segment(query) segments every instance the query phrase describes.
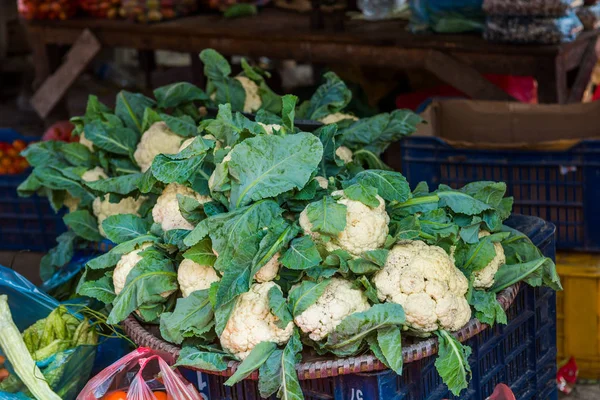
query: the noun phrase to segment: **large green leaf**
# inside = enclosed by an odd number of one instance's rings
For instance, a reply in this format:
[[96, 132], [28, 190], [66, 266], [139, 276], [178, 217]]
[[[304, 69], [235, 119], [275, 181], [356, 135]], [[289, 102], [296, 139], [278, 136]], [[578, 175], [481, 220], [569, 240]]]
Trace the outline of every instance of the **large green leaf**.
[[119, 214], [108, 217], [101, 223], [107, 238], [113, 242], [118, 244], [126, 242], [146, 234], [149, 229], [147, 222], [138, 216], [131, 214]]
[[124, 288], [115, 299], [113, 303], [113, 307], [107, 319], [107, 323], [112, 324], [116, 324], [122, 321], [129, 316], [132, 312], [141, 307], [153, 307], [162, 305], [168, 300], [161, 295], [178, 289], [177, 280], [177, 276], [172, 261], [157, 250], [153, 248], [149, 248], [138, 254], [143, 257], [131, 271], [128, 275]]
[[212, 244], [210, 238], [204, 238], [193, 246], [183, 253], [183, 257], [191, 260], [201, 265], [209, 266], [213, 266], [217, 258], [212, 249]]
[[58, 236], [57, 239], [58, 245], [49, 250], [47, 254], [43, 256], [40, 262], [40, 276], [43, 282], [50, 279], [57, 269], [64, 266], [72, 259], [77, 235], [72, 231], [67, 231]]
[[314, 135], [307, 133], [299, 133], [292, 135], [281, 136], [273, 135], [262, 135], [247, 139], [232, 150], [229, 165], [229, 173], [234, 179], [232, 183], [230, 203], [232, 207], [241, 207], [253, 201], [273, 197], [293, 189], [301, 189], [308, 181], [321, 159], [323, 152], [322, 144]]
[[85, 137], [94, 143], [98, 147], [108, 152], [123, 155], [127, 155], [133, 152], [137, 145], [139, 138], [138, 134], [132, 128], [118, 127], [111, 127], [98, 120], [95, 120], [85, 125], [84, 129]]
[[227, 146], [233, 146], [239, 141], [241, 136], [246, 134], [255, 135], [264, 133], [263, 129], [258, 123], [251, 121], [238, 112], [232, 114], [232, 104], [219, 104], [219, 110], [216, 118], [209, 123], [206, 127], [206, 130]]
[[288, 297], [288, 301], [290, 305], [290, 310], [295, 318], [302, 313], [318, 300], [324, 292], [331, 281], [328, 278], [318, 283], [306, 280], [302, 282], [291, 290], [290, 291]]
[[344, 189], [344, 193], [347, 198], [351, 200], [358, 201], [364, 204], [369, 207], [374, 208], [378, 207], [380, 203], [376, 196], [377, 196], [378, 192], [376, 188], [372, 186], [365, 184], [361, 182], [358, 182], [349, 186]]
[[116, 296], [114, 292], [114, 288], [111, 274], [107, 274], [97, 280], [93, 281], [83, 281], [76, 292], [80, 295], [88, 297], [93, 298], [105, 304], [111, 304], [114, 300]]
[[137, 173], [102, 179], [90, 182], [85, 182], [86, 186], [95, 191], [106, 193], [113, 193], [123, 195], [127, 195], [137, 190], [139, 181], [142, 179], [142, 173], [137, 172]]
[[325, 82], [316, 91], [311, 98], [307, 109], [304, 116], [307, 119], [318, 120], [323, 118], [330, 114], [337, 113], [347, 106], [352, 97], [352, 92], [347, 87], [345, 83], [333, 72], [328, 72], [324, 74]]
[[154, 95], [157, 100], [158, 106], [162, 108], [169, 108], [176, 107], [182, 104], [194, 101], [207, 101], [209, 98], [203, 90], [188, 82], [178, 82], [158, 88], [154, 90]]
[[401, 327], [397, 326], [389, 326], [391, 327], [382, 328], [377, 331], [377, 342], [386, 361], [386, 363], [396, 374], [401, 375], [402, 373], [403, 363], [401, 333]]
[[444, 382], [455, 396], [459, 396], [462, 391], [467, 388], [470, 378], [471, 371], [468, 359], [471, 353], [471, 348], [460, 343], [453, 335], [446, 331], [443, 330], [435, 332], [438, 337], [439, 345], [438, 356], [435, 362], [435, 366], [439, 374]]
[[505, 312], [501, 305], [497, 300], [495, 293], [481, 290], [473, 290], [469, 300], [469, 304], [476, 309], [475, 317], [481, 322], [493, 326], [496, 322], [504, 324], [507, 324], [507, 317]]
[[289, 247], [280, 259], [281, 264], [290, 269], [296, 269], [301, 270], [310, 268], [319, 265], [322, 259], [315, 244], [309, 236], [301, 236], [301, 237], [294, 239], [291, 243]]
[[346, 217], [347, 207], [343, 204], [338, 203], [332, 198], [327, 196], [320, 200], [309, 204], [306, 209], [308, 218], [312, 226], [311, 230], [314, 232], [319, 232], [328, 235], [334, 236], [344, 230], [347, 222]]
[[302, 351], [302, 345], [297, 330], [295, 330], [284, 350], [277, 350], [273, 351], [267, 360], [262, 365], [259, 370], [259, 391], [262, 397], [266, 398], [277, 392], [278, 398], [288, 400], [299, 400], [304, 399], [295, 368], [297, 360], [297, 355]]
[[387, 148], [390, 144], [399, 140], [403, 137], [411, 134], [415, 132], [418, 124], [422, 123], [423, 119], [418, 115], [408, 110], [396, 110], [390, 113], [384, 113], [368, 118], [364, 118], [354, 122], [350, 126], [340, 129], [342, 144], [354, 150], [365, 150], [373, 152], [376, 156], [380, 156]]
[[238, 367], [236, 371], [223, 385], [232, 386], [244, 379], [266, 362], [277, 346], [274, 342], [261, 342], [255, 346], [249, 354]]
[[131, 252], [144, 243], [149, 242], [155, 242], [159, 239], [152, 235], [142, 235], [144, 236], [139, 236], [127, 242], [117, 245], [108, 252], [90, 260], [86, 265], [89, 269], [98, 270], [105, 269], [113, 267], [118, 262], [122, 255]]
[[383, 328], [390, 327], [397, 327], [405, 324], [405, 314], [401, 305], [393, 303], [375, 304], [367, 311], [352, 314], [343, 319], [342, 321], [328, 337], [326, 347], [328, 350], [341, 357], [351, 355], [361, 348], [363, 342], [369, 334]]
[[[145, 108], [152, 107], [155, 105], [155, 101], [139, 93], [131, 93], [126, 91], [122, 91], [118, 93], [116, 101], [115, 113], [124, 123], [126, 127], [140, 134], [142, 133], [142, 124]], [[95, 141], [88, 137], [88, 134], [86, 130], [86, 137], [96, 143]]]
[[291, 322], [293, 318], [289, 310], [287, 300], [283, 297], [283, 293], [278, 286], [272, 286], [268, 293], [268, 298], [269, 306], [271, 311], [278, 319], [275, 324], [281, 329], [285, 329], [290, 322]]
[[379, 195], [385, 200], [389, 202], [394, 201], [401, 203], [406, 202], [411, 196], [410, 186], [403, 175], [398, 172], [383, 170], [366, 170], [358, 173], [349, 183], [359, 183], [376, 188]]
[[100, 241], [104, 239], [99, 233], [97, 220], [88, 210], [79, 210], [66, 214], [63, 218], [65, 224], [75, 232], [79, 236], [90, 241]]
[[231, 356], [225, 353], [221, 353], [210, 351], [201, 350], [191, 346], [184, 346], [181, 350], [175, 366], [178, 367], [189, 367], [207, 371], [223, 371], [227, 369], [228, 363], [232, 358]]
[[161, 336], [166, 340], [172, 343], [181, 344], [185, 338], [196, 337], [201, 337], [214, 326], [213, 310], [209, 300], [209, 290], [200, 290], [192, 292], [188, 297], [178, 299], [173, 312], [163, 313], [160, 318], [160, 326]]

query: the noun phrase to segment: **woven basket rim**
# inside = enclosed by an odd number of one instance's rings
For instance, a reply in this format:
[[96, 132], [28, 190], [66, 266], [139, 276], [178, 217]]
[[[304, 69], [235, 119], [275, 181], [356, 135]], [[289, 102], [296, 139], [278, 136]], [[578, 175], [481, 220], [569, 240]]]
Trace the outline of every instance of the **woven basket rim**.
[[[295, 366], [300, 380], [317, 379], [343, 375], [384, 370], [388, 368], [372, 354], [367, 354], [356, 357], [339, 358], [301, 362]], [[126, 334], [139, 346], [167, 352], [175, 358], [179, 355], [180, 348], [150, 333], [134, 316], [130, 315], [123, 323]], [[438, 341], [436, 337], [432, 337], [403, 347], [402, 351], [404, 363], [414, 362], [436, 354], [438, 350]], [[452, 334], [462, 343], [488, 328], [488, 324], [484, 324], [475, 318], [471, 319], [465, 326]], [[497, 294], [497, 299], [505, 311], [511, 306], [519, 291], [520, 283], [516, 283]], [[218, 372], [199, 369], [191, 367], [186, 368], [214, 375], [231, 376], [237, 369], [240, 363], [236, 361], [230, 361], [226, 370]], [[258, 372], [256, 371], [246, 379], [258, 380]]]

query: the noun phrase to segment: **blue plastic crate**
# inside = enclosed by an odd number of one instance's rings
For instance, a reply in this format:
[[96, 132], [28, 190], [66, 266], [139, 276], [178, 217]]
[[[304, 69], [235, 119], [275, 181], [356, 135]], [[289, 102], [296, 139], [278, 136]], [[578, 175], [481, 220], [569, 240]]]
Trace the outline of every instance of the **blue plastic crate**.
[[[0, 175], [0, 250], [27, 250], [44, 252], [55, 246], [56, 237], [66, 230], [62, 217], [53, 211], [47, 199], [35, 195], [28, 198], [19, 197], [16, 190], [20, 183], [26, 179], [30, 171], [15, 175]], [[17, 139], [21, 139], [29, 143], [36, 139], [25, 137], [10, 129], [0, 129], [0, 142], [11, 142]]]
[[600, 251], [600, 215], [595, 208], [600, 200], [600, 141], [589, 140], [582, 142], [570, 149], [562, 151], [483, 150], [455, 148], [437, 137], [408, 137], [400, 142], [402, 172], [413, 185], [425, 180], [433, 190], [441, 183], [457, 188], [473, 181], [484, 180], [502, 181], [507, 183], [508, 194], [515, 197], [514, 213], [537, 216], [545, 220], [553, 222], [557, 228], [557, 248], [562, 249]]
[[[527, 285], [523, 285], [507, 313], [509, 324], [496, 326], [487, 329], [466, 342], [473, 350], [469, 360], [473, 375], [469, 388], [461, 393], [460, 400], [482, 400], [490, 395], [498, 383], [509, 384], [518, 400], [558, 400], [556, 385], [556, 297], [553, 290], [546, 288], [533, 288]], [[435, 369], [435, 357], [429, 357], [418, 361], [405, 364], [402, 377], [391, 371], [387, 371], [340, 376], [331, 378], [300, 381], [306, 400], [427, 400], [460, 399], [451, 395]], [[206, 397], [212, 400], [260, 400], [256, 381], [247, 380], [231, 387], [223, 386], [227, 378], [181, 369], [185, 377], [197, 386]], [[527, 234], [546, 256], [555, 258], [554, 225], [537, 218], [516, 215], [510, 218], [507, 224]]]

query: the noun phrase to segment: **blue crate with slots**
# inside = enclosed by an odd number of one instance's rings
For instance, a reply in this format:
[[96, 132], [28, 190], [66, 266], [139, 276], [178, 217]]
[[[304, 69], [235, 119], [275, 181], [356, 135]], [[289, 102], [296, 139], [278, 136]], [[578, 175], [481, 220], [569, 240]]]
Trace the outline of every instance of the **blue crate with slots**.
[[[26, 198], [18, 197], [17, 188], [27, 177], [30, 171], [21, 174], [11, 175], [0, 175], [0, 250], [27, 250], [44, 252], [55, 246], [56, 237], [66, 230], [62, 217], [53, 211], [47, 199], [36, 196]], [[25, 137], [10, 129], [0, 129], [0, 142], [7, 142], [11, 143], [15, 140], [20, 139], [28, 143], [34, 142], [33, 138]]]
[[[306, 400], [439, 400], [446, 399], [481, 400], [491, 395], [497, 384], [504, 383], [510, 386], [518, 400], [551, 400], [558, 399], [556, 384], [556, 296], [554, 291], [548, 288], [533, 288], [523, 283], [514, 301], [507, 311], [508, 324], [495, 326], [487, 329], [465, 342], [473, 349], [469, 361], [473, 376], [470, 385], [458, 398], [450, 393], [435, 369], [435, 356], [404, 364], [403, 376], [398, 376], [392, 371], [374, 372], [300, 381]], [[181, 369], [186, 378], [196, 385], [205, 397], [212, 400], [259, 400], [257, 381], [245, 380], [231, 387], [225, 386], [226, 377], [219, 376]], [[547, 257], [555, 258], [554, 225], [535, 217], [513, 216], [506, 223], [529, 236]]]
[[508, 150], [486, 150], [457, 148], [436, 137], [410, 137], [402, 140], [400, 145], [402, 172], [413, 185], [425, 180], [433, 191], [440, 184], [445, 184], [457, 189], [472, 181], [489, 180], [507, 182], [507, 194], [515, 197], [514, 213], [537, 216], [555, 224], [557, 228], [557, 248], [568, 250], [600, 251], [600, 214], [596, 208], [600, 198], [600, 140], [585, 140], [569, 149], [560, 151]]

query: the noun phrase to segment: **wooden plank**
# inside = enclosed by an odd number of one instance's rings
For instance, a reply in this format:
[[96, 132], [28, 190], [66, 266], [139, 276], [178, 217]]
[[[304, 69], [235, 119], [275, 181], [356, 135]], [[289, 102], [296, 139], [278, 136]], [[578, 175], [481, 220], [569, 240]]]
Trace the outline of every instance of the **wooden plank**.
[[475, 69], [467, 65], [462, 63], [448, 55], [438, 51], [431, 50], [425, 62], [425, 68], [434, 74], [440, 79], [466, 94], [474, 99], [508, 101], [514, 99], [504, 91], [487, 80]]
[[79, 37], [66, 56], [66, 61], [59, 67], [57, 71], [46, 80], [31, 98], [31, 103], [36, 111], [42, 118], [46, 118], [51, 111], [59, 102], [77, 78], [84, 70], [101, 48], [100, 43], [92, 33], [92, 32], [86, 29]]
[[568, 103], [574, 103], [581, 102], [584, 93], [590, 81], [591, 76], [598, 59], [598, 55], [600, 52], [600, 39], [595, 39], [590, 41], [580, 63], [579, 70], [576, 77], [568, 98]]

